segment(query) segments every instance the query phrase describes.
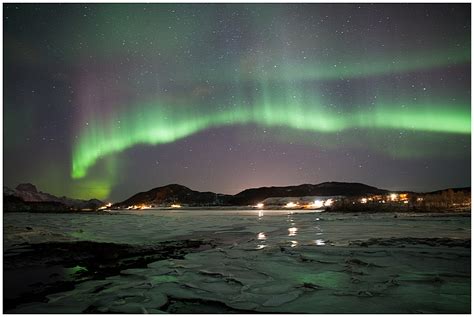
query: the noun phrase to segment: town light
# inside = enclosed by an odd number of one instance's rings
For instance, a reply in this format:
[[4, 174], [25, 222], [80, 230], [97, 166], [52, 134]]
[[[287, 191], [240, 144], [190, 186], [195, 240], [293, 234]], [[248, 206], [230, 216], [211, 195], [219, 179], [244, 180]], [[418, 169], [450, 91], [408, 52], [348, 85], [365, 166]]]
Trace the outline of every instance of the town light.
[[103, 210], [107, 208], [110, 208], [112, 205], [112, 203], [108, 203], [105, 205], [100, 207], [99, 210]]
[[181, 208], [181, 205], [179, 204], [173, 204], [172, 203], [171, 208]]
[[334, 203], [333, 199], [328, 199], [324, 202], [324, 206], [327, 207], [332, 206], [333, 202]]
[[294, 208], [298, 206], [298, 205], [293, 202], [288, 202], [285, 206], [285, 208]]
[[262, 203], [258, 203], [256, 206], [256, 208], [262, 209], [264, 206], [264, 204]]
[[323, 207], [324, 203], [322, 200], [315, 200], [313, 204], [314, 209], [315, 208], [319, 208]]

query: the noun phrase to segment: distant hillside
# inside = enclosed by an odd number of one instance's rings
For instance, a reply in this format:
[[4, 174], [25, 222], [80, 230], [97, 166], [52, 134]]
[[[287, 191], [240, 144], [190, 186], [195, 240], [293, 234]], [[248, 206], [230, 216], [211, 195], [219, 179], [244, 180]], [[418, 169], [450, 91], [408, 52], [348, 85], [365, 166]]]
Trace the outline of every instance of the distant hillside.
[[5, 195], [4, 198], [4, 212], [23, 212], [27, 211], [36, 212], [56, 212], [73, 211], [74, 209], [63, 204], [63, 203], [52, 201], [38, 201], [28, 202], [19, 197], [11, 195]]
[[96, 199], [84, 200], [76, 199], [65, 197], [58, 197], [51, 194], [38, 191], [36, 187], [33, 184], [28, 183], [24, 184], [20, 184], [14, 189], [4, 186], [3, 190], [4, 198], [4, 211], [45, 211], [84, 210], [88, 209], [95, 210], [104, 205], [104, 202]]
[[423, 193], [426, 194], [433, 195], [440, 194], [443, 192], [451, 190], [454, 192], [462, 192], [467, 194], [471, 192], [471, 187], [461, 187], [457, 188], [448, 188], [441, 190], [439, 190], [431, 192]]
[[249, 205], [258, 203], [269, 197], [291, 197], [314, 196], [335, 196], [339, 195], [344, 196], [357, 196], [373, 194], [384, 194], [389, 192], [386, 190], [359, 183], [333, 182], [325, 182], [316, 185], [306, 184], [296, 186], [274, 187], [265, 187], [249, 189], [243, 191], [233, 196], [229, 202], [234, 205]]
[[226, 205], [231, 195], [218, 194], [211, 192], [200, 192], [192, 190], [184, 186], [175, 184], [168, 185], [152, 189], [146, 192], [142, 192], [134, 195], [124, 201], [114, 204], [111, 208], [124, 208], [135, 205], [169, 205], [174, 203], [178, 203], [193, 206], [211, 206]]
[[374, 194], [384, 194], [389, 191], [358, 183], [327, 182], [315, 185], [305, 184], [297, 186], [275, 187], [267, 187], [248, 189], [241, 192], [235, 195], [228, 195], [218, 194], [211, 192], [198, 192], [181, 185], [173, 184], [156, 188], [146, 192], [139, 193], [119, 203], [114, 204], [112, 208], [125, 208], [130, 206], [147, 205], [153, 205], [158, 206], [176, 203], [193, 206], [216, 206], [231, 205], [240, 206], [253, 205], [267, 198], [274, 197], [292, 197], [315, 196], [334, 196], [338, 195], [347, 196], [354, 196]]

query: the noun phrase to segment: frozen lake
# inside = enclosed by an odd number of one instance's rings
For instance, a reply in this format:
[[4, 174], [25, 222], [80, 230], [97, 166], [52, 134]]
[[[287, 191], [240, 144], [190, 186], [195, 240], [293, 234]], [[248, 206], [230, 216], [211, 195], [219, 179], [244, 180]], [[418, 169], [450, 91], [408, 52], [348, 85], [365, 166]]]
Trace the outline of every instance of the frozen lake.
[[140, 210], [136, 211], [116, 211], [105, 214], [54, 214], [12, 213], [4, 214], [4, 242], [6, 255], [20, 257], [29, 252], [25, 245], [58, 242], [89, 241], [139, 246], [160, 244], [166, 241], [200, 240], [209, 242], [213, 246], [191, 252], [181, 257], [158, 260], [99, 279], [88, 279], [74, 284], [74, 289], [47, 295], [47, 302], [34, 302], [22, 303], [9, 311], [29, 313], [130, 312], [208, 312], [365, 313], [470, 313], [470, 217], [459, 215], [398, 214], [390, 213], [364, 214], [323, 213], [294, 211], [236, 210]]

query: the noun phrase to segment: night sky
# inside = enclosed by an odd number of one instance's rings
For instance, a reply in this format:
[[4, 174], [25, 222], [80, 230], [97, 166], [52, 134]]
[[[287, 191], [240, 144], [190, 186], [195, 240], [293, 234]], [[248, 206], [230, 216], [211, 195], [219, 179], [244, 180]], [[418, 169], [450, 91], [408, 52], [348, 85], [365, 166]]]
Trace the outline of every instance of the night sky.
[[13, 187], [22, 182], [33, 182], [42, 191], [74, 197], [122, 200], [135, 193], [171, 183], [178, 183], [196, 190], [234, 194], [249, 187], [342, 181], [362, 182], [382, 188], [426, 191], [451, 187], [470, 186], [471, 158], [470, 4], [88, 4], [4, 4], [4, 97], [3, 104], [4, 184]]

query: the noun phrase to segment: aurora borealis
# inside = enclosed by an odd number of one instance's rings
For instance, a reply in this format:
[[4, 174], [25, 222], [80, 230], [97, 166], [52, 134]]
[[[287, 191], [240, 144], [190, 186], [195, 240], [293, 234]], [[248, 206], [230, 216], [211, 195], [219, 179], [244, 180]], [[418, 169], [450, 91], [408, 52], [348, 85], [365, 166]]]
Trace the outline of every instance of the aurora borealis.
[[[73, 155], [73, 163], [72, 176], [76, 178], [84, 177], [88, 168], [103, 156], [122, 151], [137, 144], [158, 144], [169, 143], [206, 129], [220, 126], [253, 123], [265, 127], [280, 126], [294, 129], [311, 131], [315, 133], [330, 133], [341, 132], [351, 128], [378, 129], [405, 129], [447, 133], [470, 134], [470, 112], [454, 105], [448, 112], [444, 107], [450, 103], [444, 103], [440, 105], [418, 106], [416, 111], [404, 109], [393, 111], [398, 105], [386, 107], [381, 106], [371, 111], [350, 113], [345, 115], [328, 113], [323, 107], [311, 104], [311, 100], [307, 101], [308, 106], [304, 107], [305, 102], [301, 103], [292, 101], [290, 96], [283, 101], [275, 100], [262, 101], [261, 106], [243, 107], [234, 107], [228, 110], [219, 112], [214, 110], [211, 114], [201, 113], [194, 113], [185, 107], [179, 107], [180, 111], [170, 110], [164, 105], [148, 104], [143, 107], [143, 111], [136, 115], [127, 112], [124, 117], [109, 123], [93, 123], [91, 128], [83, 135]], [[124, 122], [117, 126], [117, 121]]]
[[383, 188], [422, 191], [470, 185], [471, 92], [470, 87], [470, 4], [460, 4], [96, 4], [4, 4], [4, 184], [12, 186], [19, 182], [31, 182], [51, 193], [83, 198], [122, 199], [133, 193], [169, 183], [179, 183], [197, 190], [208, 190], [232, 194], [248, 187], [316, 183], [333, 180], [362, 182]]

